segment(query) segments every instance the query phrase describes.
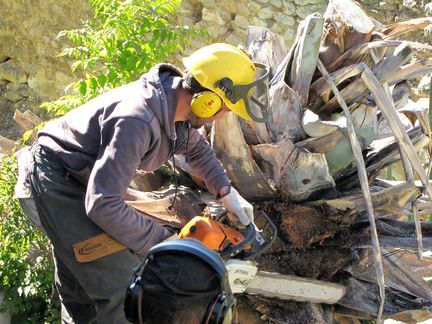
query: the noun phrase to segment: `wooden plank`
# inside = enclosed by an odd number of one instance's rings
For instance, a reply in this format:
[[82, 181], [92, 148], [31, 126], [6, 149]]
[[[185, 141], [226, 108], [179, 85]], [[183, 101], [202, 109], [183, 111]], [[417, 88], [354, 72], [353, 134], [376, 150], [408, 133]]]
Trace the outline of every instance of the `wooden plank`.
[[13, 149], [15, 148], [17, 144], [16, 142], [4, 137], [0, 135], [0, 154], [4, 154], [8, 155], [12, 153]]
[[26, 110], [23, 114], [24, 116], [36, 126], [42, 123], [43, 121], [35, 114], [31, 111], [30, 110]]
[[16, 122], [19, 127], [25, 131], [28, 131], [34, 129], [35, 125], [36, 127], [38, 125], [34, 123], [34, 118], [32, 117], [29, 118], [29, 114], [26, 115], [20, 111], [21, 110], [16, 109], [13, 118], [15, 122]]

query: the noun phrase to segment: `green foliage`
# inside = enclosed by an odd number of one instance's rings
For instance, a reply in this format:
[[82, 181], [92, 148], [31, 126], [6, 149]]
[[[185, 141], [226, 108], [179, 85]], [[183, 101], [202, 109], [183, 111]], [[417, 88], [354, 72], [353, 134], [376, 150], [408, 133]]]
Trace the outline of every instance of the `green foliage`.
[[147, 71], [155, 64], [166, 61], [170, 56], [181, 53], [193, 37], [202, 37], [208, 33], [195, 30], [186, 26], [175, 26], [167, 20], [180, 6], [181, 0], [89, 0], [95, 11], [94, 19], [85, 21], [82, 28], [61, 32], [58, 37], [65, 37], [74, 43], [75, 47], [67, 48], [58, 55], [73, 58], [72, 71], [81, 73], [85, 77], [71, 84], [68, 90], [72, 90], [73, 94], [61, 98], [54, 102], [41, 105], [56, 115], [61, 115], [92, 98], [105, 91], [137, 79], [143, 73]]
[[0, 307], [0, 311], [7, 311], [11, 314], [13, 323], [27, 323], [58, 322], [59, 314], [59, 304], [53, 296], [53, 266], [48, 241], [44, 234], [35, 230], [22, 211], [17, 200], [13, 198], [14, 185], [16, 181], [17, 164], [14, 158], [5, 156], [0, 159], [0, 291], [5, 292], [5, 301]]

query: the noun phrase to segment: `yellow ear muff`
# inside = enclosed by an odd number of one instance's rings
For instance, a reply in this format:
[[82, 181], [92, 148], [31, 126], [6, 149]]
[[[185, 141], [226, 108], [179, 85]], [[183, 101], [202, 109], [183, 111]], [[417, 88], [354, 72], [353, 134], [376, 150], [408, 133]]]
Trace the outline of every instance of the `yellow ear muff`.
[[197, 116], [201, 118], [209, 118], [213, 116], [222, 108], [223, 102], [219, 95], [211, 91], [203, 91], [196, 94], [192, 97], [191, 104], [191, 109], [193, 113]]

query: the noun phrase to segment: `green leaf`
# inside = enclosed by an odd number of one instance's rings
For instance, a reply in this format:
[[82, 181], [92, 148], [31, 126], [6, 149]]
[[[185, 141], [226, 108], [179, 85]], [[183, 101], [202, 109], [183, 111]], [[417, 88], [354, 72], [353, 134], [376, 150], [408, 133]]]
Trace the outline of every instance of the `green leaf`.
[[82, 60], [78, 60], [74, 62], [71, 67], [72, 72], [74, 72], [79, 68], [82, 66]]
[[82, 80], [82, 81], [79, 82], [79, 90], [81, 94], [81, 95], [85, 96], [87, 93], [87, 82]]
[[99, 87], [104, 88], [106, 83], [108, 80], [107, 76], [103, 74], [100, 74], [97, 78], [98, 83]]
[[33, 129], [31, 130], [29, 130], [25, 132], [22, 136], [24, 142], [28, 142], [32, 135], [33, 135], [34, 131]]

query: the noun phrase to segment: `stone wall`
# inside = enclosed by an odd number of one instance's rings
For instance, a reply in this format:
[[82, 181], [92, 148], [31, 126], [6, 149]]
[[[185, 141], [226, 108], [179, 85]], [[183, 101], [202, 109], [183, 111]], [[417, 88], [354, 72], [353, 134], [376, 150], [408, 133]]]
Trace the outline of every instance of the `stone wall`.
[[0, 116], [1, 120], [0, 135], [10, 138], [17, 138], [21, 133], [12, 120], [13, 113], [17, 108], [23, 111], [29, 109], [37, 112], [40, 103], [60, 96], [64, 91], [65, 86], [75, 80], [70, 71], [71, 62], [64, 58], [56, 57], [67, 44], [56, 38], [59, 32], [66, 29], [71, 29], [79, 27], [82, 19], [88, 19], [90, 11], [86, 4], [85, 0], [13, 0], [0, 0]]
[[[0, 117], [2, 121], [0, 125], [0, 135], [10, 138], [17, 138], [22, 134], [11, 119], [16, 108], [23, 110], [30, 109], [41, 115], [37, 108], [41, 102], [54, 99], [63, 94], [65, 86], [77, 78], [70, 73], [70, 63], [67, 59], [55, 57], [67, 44], [57, 38], [58, 31], [79, 28], [82, 20], [91, 17], [90, 10], [86, 0], [33, 0], [29, 6], [29, 0], [0, 0], [0, 64]], [[179, 24], [193, 26], [207, 30], [211, 36], [211, 42], [222, 41], [237, 45], [245, 41], [247, 25], [263, 26], [284, 37], [287, 47], [291, 45], [299, 22], [309, 14], [317, 11], [322, 13], [327, 6], [328, 0], [184, 0], [174, 20]], [[361, 5], [371, 16], [384, 23], [422, 16], [432, 4], [426, 5], [424, 1], [404, 0], [364, 0]], [[204, 44], [194, 43], [188, 52]]]
[[245, 41], [246, 32], [248, 25], [254, 25], [268, 28], [273, 32], [283, 36], [288, 46], [292, 43], [298, 23], [308, 15], [314, 12], [324, 12], [327, 5], [328, 1], [324, 0], [260, 0], [256, 1], [240, 0], [235, 1], [231, 0], [220, 1], [216, 0], [193, 0], [189, 1], [184, 1], [178, 13], [177, 18], [178, 23], [182, 25], [193, 25], [198, 28], [207, 29], [214, 40], [221, 40], [236, 45]]

